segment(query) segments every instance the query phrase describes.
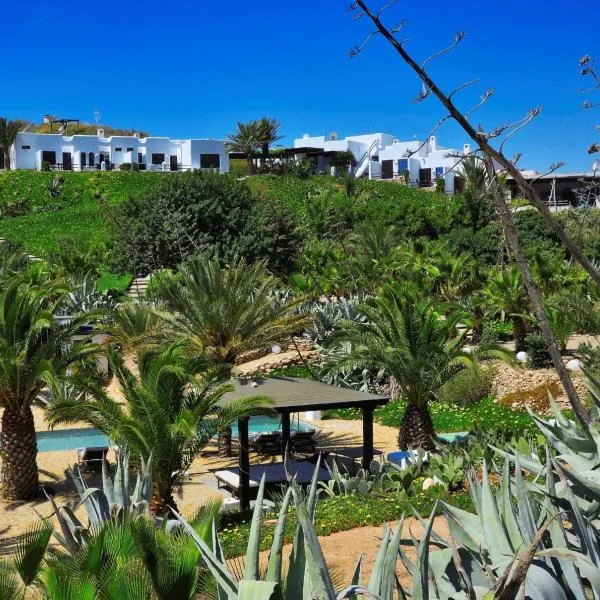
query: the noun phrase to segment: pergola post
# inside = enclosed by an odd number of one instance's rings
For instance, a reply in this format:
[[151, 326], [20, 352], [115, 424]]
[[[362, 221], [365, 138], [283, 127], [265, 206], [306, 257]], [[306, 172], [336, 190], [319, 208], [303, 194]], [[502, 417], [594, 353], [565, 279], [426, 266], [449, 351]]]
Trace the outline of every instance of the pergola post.
[[239, 454], [239, 492], [240, 512], [248, 511], [250, 507], [250, 479], [249, 472], [250, 468], [249, 459], [249, 444], [248, 440], [249, 418], [245, 417], [238, 420]]
[[374, 444], [373, 439], [373, 418], [374, 406], [370, 405], [363, 405], [362, 408], [363, 443], [363, 458], [362, 462], [365, 469], [368, 469], [373, 459]]
[[283, 411], [281, 414], [281, 454], [284, 459], [286, 451], [291, 435], [290, 413], [287, 411]]

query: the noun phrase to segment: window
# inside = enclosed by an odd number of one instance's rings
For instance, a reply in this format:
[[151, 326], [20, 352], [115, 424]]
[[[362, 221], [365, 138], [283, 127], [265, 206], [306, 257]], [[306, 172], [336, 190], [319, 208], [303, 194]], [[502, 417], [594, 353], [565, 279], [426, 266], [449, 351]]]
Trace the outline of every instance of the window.
[[22, 150], [30, 150], [31, 148], [31, 146], [29, 145], [24, 145], [20, 148], [22, 148]]
[[441, 167], [437, 167], [435, 168], [435, 172], [436, 178], [439, 177], [443, 176], [444, 172], [444, 168], [443, 166]]
[[93, 152], [90, 152], [88, 156], [89, 160], [88, 159], [89, 166], [93, 167], [95, 163], [95, 156]]
[[401, 173], [406, 170], [408, 170], [408, 159], [399, 159], [398, 162], [398, 171]]
[[203, 169], [220, 169], [220, 154], [200, 154], [200, 167]]
[[85, 152], [81, 152], [80, 155], [80, 167], [82, 168], [86, 166], [86, 159], [87, 157]]
[[121, 152], [122, 150], [122, 148], [121, 147], [117, 147], [116, 149], [115, 147], [115, 152]]
[[143, 156], [141, 152], [138, 152], [138, 163], [141, 164], [143, 163]]
[[133, 147], [129, 147], [125, 150], [128, 152], [133, 152], [134, 150], [134, 148]]
[[153, 166], [154, 165], [161, 165], [165, 160], [165, 156], [164, 154], [152, 153], [151, 158]]

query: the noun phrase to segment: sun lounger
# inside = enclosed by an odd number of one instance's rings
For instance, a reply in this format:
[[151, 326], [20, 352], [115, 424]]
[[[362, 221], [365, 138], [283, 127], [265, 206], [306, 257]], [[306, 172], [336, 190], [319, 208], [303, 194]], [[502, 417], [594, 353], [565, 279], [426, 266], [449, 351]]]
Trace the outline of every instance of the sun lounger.
[[315, 445], [314, 438], [315, 430], [305, 430], [301, 431], [292, 431], [290, 437], [290, 451], [294, 453], [304, 453], [315, 452]]
[[[250, 488], [258, 488], [262, 477], [265, 476], [265, 485], [272, 485], [287, 483], [286, 471], [283, 462], [279, 463], [263, 465], [252, 465], [249, 470], [250, 482]], [[315, 467], [314, 464], [308, 461], [296, 461], [290, 460], [288, 463], [288, 471], [290, 475], [294, 477], [297, 483], [302, 484], [309, 483], [312, 479]], [[216, 471], [215, 474], [219, 487], [223, 487], [229, 490], [235, 495], [238, 491], [240, 486], [239, 467], [233, 467]], [[319, 481], [327, 481], [331, 479], [329, 472], [325, 469], [320, 468], [317, 475]]]
[[248, 438], [249, 440], [250, 449], [255, 451], [259, 454], [264, 455], [276, 455], [281, 453], [281, 432], [262, 432], [260, 433], [251, 433]]
[[92, 470], [100, 470], [102, 467], [102, 462], [104, 461], [109, 450], [108, 446], [103, 447], [76, 448], [76, 451], [79, 465]]

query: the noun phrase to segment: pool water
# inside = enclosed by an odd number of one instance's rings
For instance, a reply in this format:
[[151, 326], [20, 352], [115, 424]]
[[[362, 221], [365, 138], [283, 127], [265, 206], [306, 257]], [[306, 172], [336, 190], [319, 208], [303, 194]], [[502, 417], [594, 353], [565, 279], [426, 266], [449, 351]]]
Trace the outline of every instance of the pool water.
[[[36, 432], [38, 452], [43, 452], [73, 450], [82, 447], [92, 448], [97, 447], [106, 447], [110, 445], [108, 437], [99, 430], [92, 428], [81, 428]], [[281, 419], [265, 416], [254, 416], [249, 419], [249, 432], [268, 432], [281, 430]], [[291, 419], [291, 428], [300, 431], [307, 431], [315, 428], [297, 419]], [[237, 422], [232, 425], [232, 435], [237, 438], [238, 432]]]
[[90, 448], [97, 447], [105, 447], [109, 446], [109, 441], [107, 436], [97, 429], [91, 428], [82, 428], [80, 429], [68, 429], [38, 432], [36, 433], [38, 452], [43, 452], [73, 450], [77, 448], [84, 447]]
[[[279, 417], [259, 416], [250, 417], [249, 424], [249, 433], [273, 432], [281, 430], [281, 420]], [[304, 431], [314, 430], [315, 428], [297, 418], [291, 418], [291, 430]], [[237, 422], [232, 425], [232, 436], [237, 438], [238, 432]]]

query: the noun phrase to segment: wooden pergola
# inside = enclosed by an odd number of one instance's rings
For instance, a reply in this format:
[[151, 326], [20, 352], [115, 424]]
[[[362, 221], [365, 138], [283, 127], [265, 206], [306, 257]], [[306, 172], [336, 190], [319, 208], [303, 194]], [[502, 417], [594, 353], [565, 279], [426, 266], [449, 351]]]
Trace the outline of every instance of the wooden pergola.
[[[390, 398], [330, 385], [310, 380], [291, 377], [275, 377], [271, 378], [236, 379], [232, 381], [235, 390], [226, 394], [219, 403], [223, 406], [234, 399], [247, 398], [255, 396], [266, 396], [273, 402], [271, 409], [281, 416], [282, 448], [286, 448], [291, 432], [291, 415], [294, 413], [332, 409], [357, 408], [362, 411], [362, 461], [364, 466], [368, 467], [373, 459], [373, 413], [376, 407], [386, 404]], [[238, 421], [240, 486], [239, 493], [240, 507], [243, 511], [249, 508], [250, 498], [250, 472], [248, 433], [249, 418], [243, 418]]]

